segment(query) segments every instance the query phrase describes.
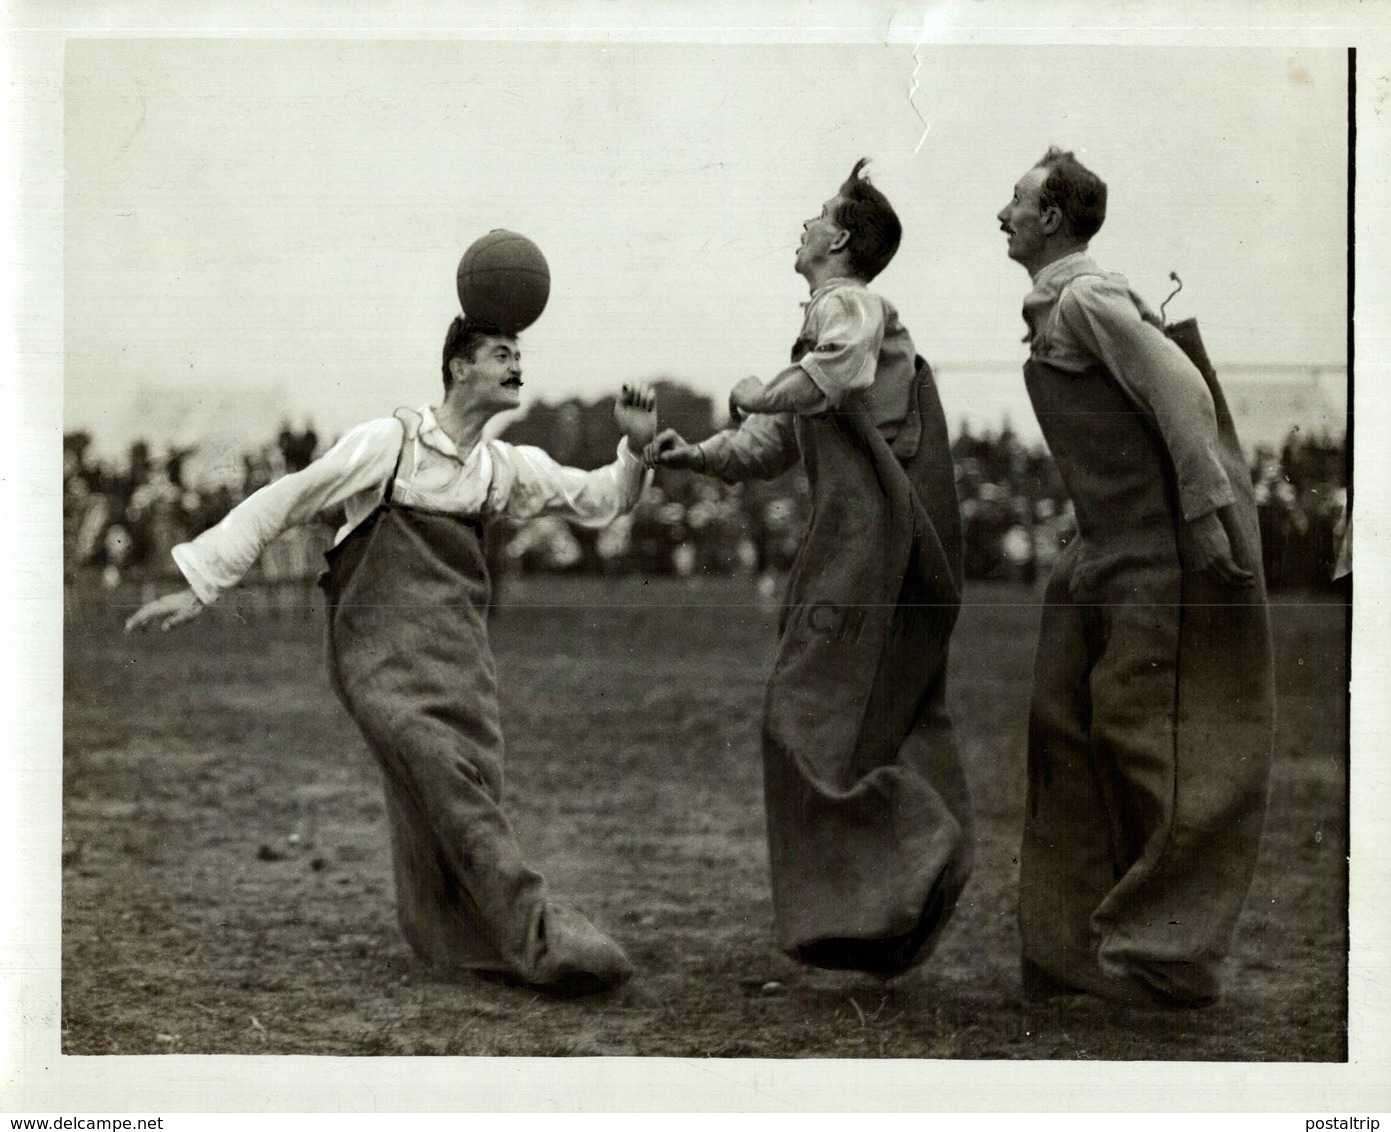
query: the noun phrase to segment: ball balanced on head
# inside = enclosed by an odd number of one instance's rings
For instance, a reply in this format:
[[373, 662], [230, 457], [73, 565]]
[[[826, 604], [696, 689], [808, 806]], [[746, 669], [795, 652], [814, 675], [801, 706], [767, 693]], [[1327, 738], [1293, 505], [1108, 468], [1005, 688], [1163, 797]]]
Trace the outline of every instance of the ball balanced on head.
[[550, 278], [547, 262], [535, 243], [523, 236], [505, 229], [495, 229], [473, 243], [461, 258], [457, 273], [458, 296], [464, 315], [470, 319], [496, 326], [510, 334], [518, 334], [537, 320], [545, 308], [549, 296]]

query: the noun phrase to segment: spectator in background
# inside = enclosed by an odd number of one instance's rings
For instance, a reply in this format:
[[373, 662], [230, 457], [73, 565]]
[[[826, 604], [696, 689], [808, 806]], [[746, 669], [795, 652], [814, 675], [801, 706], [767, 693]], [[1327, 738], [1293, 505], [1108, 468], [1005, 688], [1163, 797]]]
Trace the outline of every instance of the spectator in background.
[[[795, 469], [781, 477], [730, 484], [697, 477], [691, 472], [662, 471], [654, 488], [642, 497], [623, 538], [616, 529], [594, 541], [592, 567], [606, 574], [673, 574], [676, 548], [685, 541], [693, 543], [695, 576], [753, 571], [772, 589], [791, 565], [806, 522], [808, 492], [804, 474]], [[1027, 583], [1030, 570], [1044, 576], [1075, 530], [1071, 507], [1046, 448], [1021, 444], [1006, 423], [997, 431], [964, 429], [952, 443], [962, 514], [972, 518], [964, 535], [967, 578]], [[1344, 439], [1316, 437], [1285, 450], [1295, 467], [1287, 472], [1279, 448], [1258, 448], [1250, 461], [1258, 505], [1267, 585], [1274, 589], [1327, 590], [1344, 533], [1343, 514], [1347, 493]], [[64, 556], [70, 582], [77, 568], [100, 565], [102, 535], [111, 522], [127, 523], [129, 470], [109, 471], [91, 457], [89, 435], [69, 433], [64, 442]], [[180, 489], [178, 526], [187, 536], [218, 523], [247, 493], [247, 483], [189, 479], [188, 449], [172, 450], [163, 467], [169, 480]], [[586, 569], [584, 531], [566, 533], [563, 540], [580, 548], [577, 560], [565, 554], [536, 555], [528, 524], [500, 521], [489, 528], [486, 544], [495, 590], [507, 572]], [[727, 520], [699, 525], [687, 522], [687, 509], [701, 501], [692, 485], [698, 481], [721, 516], [735, 512], [740, 533], [730, 554]], [[545, 419], [560, 412], [542, 403], [524, 418], [517, 441], [548, 447]], [[973, 521], [985, 489], [1010, 517], [1003, 528]], [[710, 402], [686, 392], [693, 434], [709, 436]], [[283, 577], [285, 584], [302, 587], [318, 574], [317, 564]], [[1035, 542], [1032, 566], [1016, 552], [1026, 531]], [[297, 554], [296, 561], [317, 562], [317, 551]], [[331, 532], [340, 522], [313, 530], [312, 539]], [[161, 565], [153, 554], [142, 561], [158, 571]], [[302, 593], [294, 605], [307, 609]]]

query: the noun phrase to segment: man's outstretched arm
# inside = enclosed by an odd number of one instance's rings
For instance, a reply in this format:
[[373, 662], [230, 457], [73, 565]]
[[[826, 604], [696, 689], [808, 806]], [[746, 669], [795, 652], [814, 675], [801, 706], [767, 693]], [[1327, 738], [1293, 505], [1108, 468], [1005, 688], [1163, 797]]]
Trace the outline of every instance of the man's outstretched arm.
[[674, 429], [664, 430], [646, 450], [643, 457], [649, 466], [691, 470], [711, 475], [730, 483], [750, 479], [771, 479], [795, 465], [800, 457], [793, 417], [790, 413], [759, 413], [746, 418], [736, 427], [727, 429], [698, 444], [687, 443]]
[[658, 418], [655, 393], [642, 386], [625, 385], [615, 404], [615, 420], [623, 435], [614, 462], [590, 471], [561, 465], [541, 448], [493, 441], [491, 445], [498, 466], [488, 491], [491, 510], [515, 519], [528, 519], [544, 514], [558, 514], [585, 527], [602, 528], [633, 509], [650, 477], [641, 456], [655, 439]]
[[219, 523], [192, 540], [173, 547], [172, 557], [188, 583], [188, 588], [148, 602], [126, 622], [126, 632], [165, 631], [190, 621], [240, 581], [265, 548], [280, 533], [365, 490], [383, 488], [401, 444], [402, 426], [396, 418], [385, 418], [353, 428], [323, 456], [298, 472], [291, 473], [259, 489], [231, 510]]

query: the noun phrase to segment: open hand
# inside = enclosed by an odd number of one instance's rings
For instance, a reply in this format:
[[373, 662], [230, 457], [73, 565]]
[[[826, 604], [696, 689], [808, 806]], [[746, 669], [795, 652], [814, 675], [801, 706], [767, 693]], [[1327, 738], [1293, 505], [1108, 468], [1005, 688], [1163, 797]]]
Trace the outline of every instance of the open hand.
[[661, 467], [682, 470], [704, 470], [704, 457], [698, 446], [686, 442], [675, 429], [666, 428], [643, 450], [643, 461], [649, 467]]
[[655, 439], [658, 422], [655, 393], [645, 386], [632, 386], [625, 384], [614, 406], [615, 420], [621, 432], [627, 437], [630, 448], [635, 453], [640, 453]]
[[160, 597], [146, 604], [125, 622], [125, 633], [143, 632], [153, 628], [165, 631], [187, 622], [201, 614], [205, 606], [190, 588]]
[[1212, 511], [1188, 523], [1187, 567], [1209, 573], [1217, 580], [1233, 586], [1250, 585], [1254, 580], [1254, 575], [1237, 564], [1232, 555], [1230, 539], [1219, 511]]

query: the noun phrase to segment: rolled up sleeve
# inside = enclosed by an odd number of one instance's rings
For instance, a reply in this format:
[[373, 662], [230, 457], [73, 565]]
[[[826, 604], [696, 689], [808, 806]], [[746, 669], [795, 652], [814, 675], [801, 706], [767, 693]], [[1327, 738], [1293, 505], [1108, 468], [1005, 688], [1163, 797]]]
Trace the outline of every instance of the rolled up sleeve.
[[194, 593], [207, 605], [240, 581], [272, 540], [288, 528], [307, 522], [323, 511], [361, 492], [383, 487], [393, 468], [402, 441], [403, 429], [398, 419], [386, 418], [366, 423], [350, 431], [320, 459], [259, 489], [235, 507], [216, 525], [192, 540], [172, 547], [172, 557]]
[[818, 299], [809, 310], [805, 333], [816, 343], [798, 362], [823, 394], [830, 408], [836, 408], [850, 392], [869, 388], [873, 383], [884, 334], [883, 309], [876, 297], [861, 288], [841, 287]]

